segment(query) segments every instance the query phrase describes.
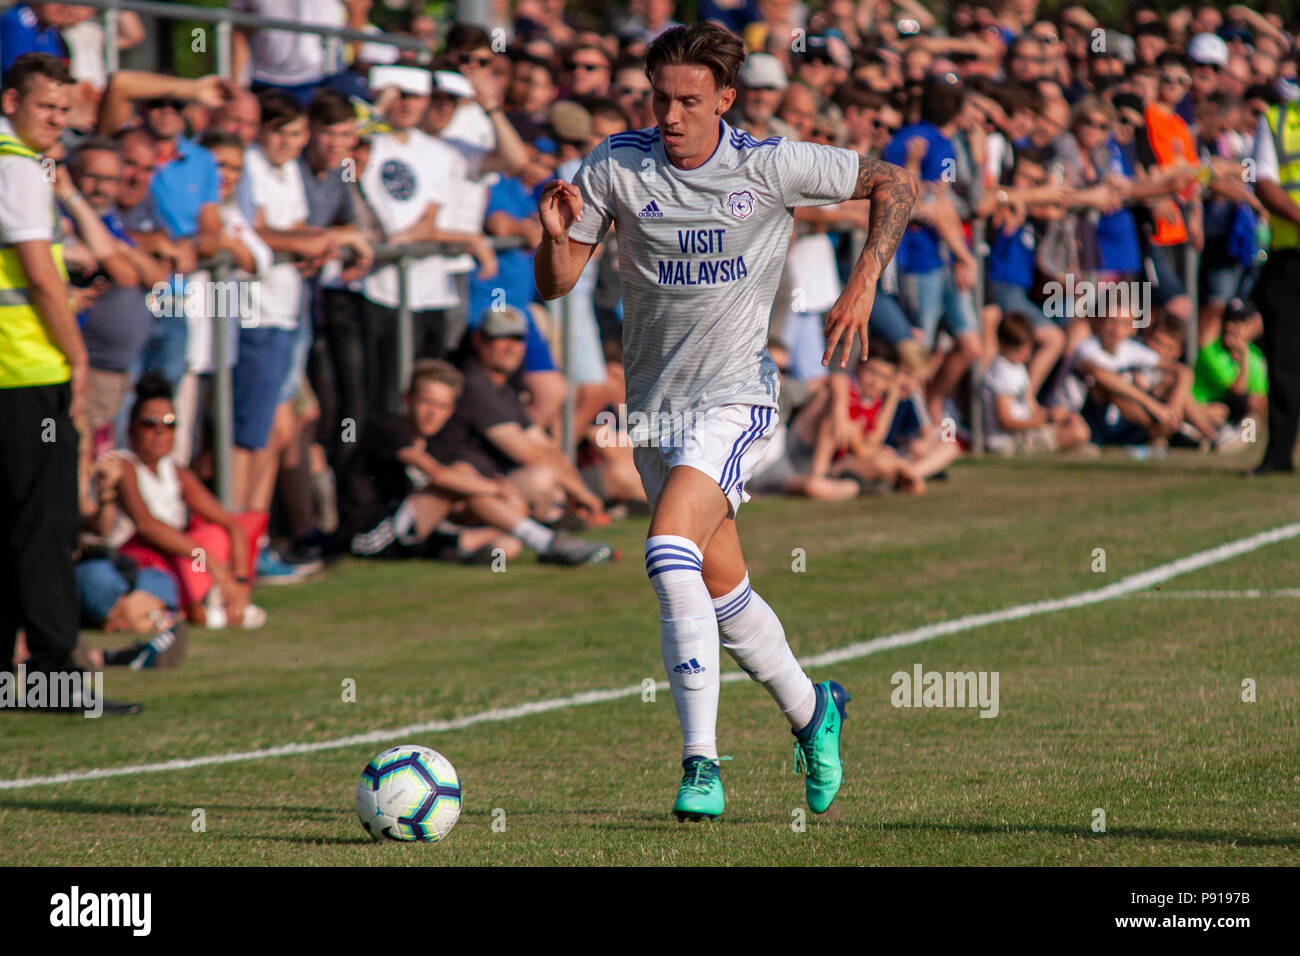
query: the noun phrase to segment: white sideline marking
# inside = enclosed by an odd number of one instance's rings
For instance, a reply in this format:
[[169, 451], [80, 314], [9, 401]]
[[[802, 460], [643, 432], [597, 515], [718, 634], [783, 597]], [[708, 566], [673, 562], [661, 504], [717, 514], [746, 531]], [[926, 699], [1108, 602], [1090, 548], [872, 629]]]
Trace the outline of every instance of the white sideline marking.
[[1158, 591], [1144, 592], [1137, 596], [1145, 598], [1179, 598], [1240, 599], [1300, 598], [1300, 588], [1284, 588], [1271, 590], [1251, 589], [1229, 590], [1216, 590], [1196, 589], [1169, 591]]
[[[1273, 544], [1300, 536], [1300, 523], [1294, 523], [1208, 549], [1127, 577], [1104, 587], [1064, 597], [1023, 604], [996, 611], [965, 616], [862, 642], [799, 660], [806, 669], [866, 657], [877, 652], [924, 642], [933, 638], [998, 623], [1100, 603], [1143, 590], [1177, 576], [1217, 564]], [[0, 790], [6, 790], [195, 768], [237, 762], [314, 753], [365, 744], [375, 744], [465, 728], [484, 723], [507, 721], [550, 711], [638, 696], [643, 690], [640, 684], [623, 688], [587, 691], [564, 697], [484, 711], [451, 720], [434, 721], [352, 735], [327, 741], [287, 744], [272, 748], [134, 765], [66, 772], [47, 776], [0, 780]], [[738, 671], [721, 675], [725, 683], [747, 680], [747, 675]], [[666, 681], [656, 684], [658, 690], [668, 689]]]

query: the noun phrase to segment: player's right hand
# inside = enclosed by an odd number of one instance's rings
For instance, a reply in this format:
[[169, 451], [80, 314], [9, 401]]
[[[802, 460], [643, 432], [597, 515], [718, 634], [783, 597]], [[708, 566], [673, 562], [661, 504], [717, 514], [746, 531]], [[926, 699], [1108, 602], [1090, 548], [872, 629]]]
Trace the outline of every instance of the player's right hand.
[[565, 240], [573, 224], [581, 221], [581, 212], [583, 204], [580, 190], [570, 182], [556, 179], [547, 184], [540, 195], [538, 208], [540, 219], [544, 232], [554, 240]]

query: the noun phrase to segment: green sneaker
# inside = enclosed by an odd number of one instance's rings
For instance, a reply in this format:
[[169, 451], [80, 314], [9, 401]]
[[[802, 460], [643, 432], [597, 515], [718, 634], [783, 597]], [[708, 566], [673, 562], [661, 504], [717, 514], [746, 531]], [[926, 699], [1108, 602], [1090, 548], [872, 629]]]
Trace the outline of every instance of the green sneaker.
[[694, 755], [683, 760], [684, 774], [673, 810], [680, 822], [688, 820], [696, 821], [717, 819], [723, 812], [725, 807], [724, 789], [719, 774], [719, 762], [733, 759], [727, 755], [716, 761], [702, 756]]
[[815, 686], [816, 706], [813, 718], [802, 731], [792, 731], [796, 738], [794, 745], [794, 773], [805, 773], [806, 798], [810, 809], [817, 814], [824, 813], [834, 801], [842, 782], [842, 765], [839, 752], [839, 740], [843, 723], [847, 716], [845, 706], [851, 698], [845, 689], [835, 681], [825, 681]]

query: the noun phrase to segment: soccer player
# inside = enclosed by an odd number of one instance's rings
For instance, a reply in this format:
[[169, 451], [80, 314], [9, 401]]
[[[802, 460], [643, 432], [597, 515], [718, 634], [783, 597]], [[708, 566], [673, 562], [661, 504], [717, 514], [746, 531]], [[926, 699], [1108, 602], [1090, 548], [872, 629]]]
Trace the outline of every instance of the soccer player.
[[720, 645], [773, 696], [795, 732], [795, 768], [805, 770], [808, 806], [818, 814], [830, 807], [843, 779], [838, 740], [849, 694], [834, 680], [814, 686], [792, 655], [778, 617], [750, 586], [735, 524], [736, 509], [749, 497], [743, 488], [777, 424], [778, 371], [766, 349], [769, 318], [792, 230], [792, 207], [870, 199], [869, 236], [842, 294], [827, 316], [825, 366], [842, 344], [842, 368], [857, 335], [865, 353], [867, 325], [878, 277], [898, 246], [918, 190], [915, 178], [898, 167], [841, 149], [774, 138], [758, 141], [722, 120], [737, 97], [733, 82], [745, 56], [740, 39], [714, 24], [669, 29], [651, 44], [646, 57], [657, 127], [612, 135], [587, 156], [572, 182], [551, 181], [538, 199], [544, 235], [534, 258], [537, 286], [547, 300], [569, 292], [609, 227], [617, 223], [624, 304], [624, 344], [629, 418], [660, 424], [657, 442], [635, 447], [635, 462], [653, 510], [645, 551], [647, 571], [660, 603], [662, 655], [684, 736], [683, 779], [673, 810], [680, 820], [717, 818], [725, 809], [716, 742]]

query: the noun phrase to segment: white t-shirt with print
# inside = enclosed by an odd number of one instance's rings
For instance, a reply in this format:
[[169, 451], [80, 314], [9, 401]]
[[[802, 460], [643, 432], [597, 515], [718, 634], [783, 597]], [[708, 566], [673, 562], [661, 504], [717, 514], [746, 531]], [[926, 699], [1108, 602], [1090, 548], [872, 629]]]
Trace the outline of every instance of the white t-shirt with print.
[[[453, 148], [417, 129], [410, 129], [403, 142], [394, 134], [382, 134], [373, 138], [369, 161], [360, 180], [363, 192], [387, 235], [408, 229], [420, 220], [431, 203], [443, 207], [453, 192], [460, 156]], [[429, 256], [410, 262], [407, 271], [407, 290], [409, 306], [415, 311], [451, 308], [460, 302], [444, 256]], [[398, 307], [397, 266], [391, 265], [373, 271], [364, 281], [364, 295], [372, 301], [388, 308]]]

